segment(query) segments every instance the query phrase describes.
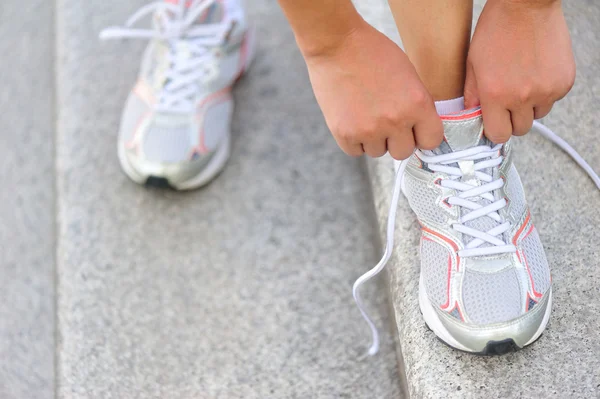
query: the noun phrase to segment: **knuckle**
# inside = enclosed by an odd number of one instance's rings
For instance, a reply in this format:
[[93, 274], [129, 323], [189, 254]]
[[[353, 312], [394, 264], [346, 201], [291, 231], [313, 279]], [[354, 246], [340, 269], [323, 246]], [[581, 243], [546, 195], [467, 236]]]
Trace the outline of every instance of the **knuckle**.
[[429, 103], [430, 99], [430, 97], [426, 90], [425, 90], [421, 88], [416, 88], [418, 89], [412, 89], [410, 93], [411, 102], [413, 106], [419, 109], [423, 108], [425, 106]]
[[528, 123], [521, 126], [518, 126], [513, 133], [514, 135], [518, 136], [522, 136], [528, 133], [531, 129], [532, 125], [531, 123]]
[[391, 155], [393, 159], [400, 161], [406, 160], [408, 158], [412, 155], [413, 151], [414, 150], [398, 150], [396, 151], [390, 151], [390, 155]]
[[576, 70], [574, 67], [567, 75], [562, 90], [563, 88], [561, 95], [564, 95], [570, 91], [573, 87], [575, 83], [576, 79]]
[[336, 128], [332, 130], [333, 134], [338, 138], [344, 141], [350, 141], [353, 136], [352, 132], [348, 130], [344, 129]]
[[536, 107], [535, 110], [534, 118], [536, 119], [540, 119], [548, 115], [552, 108], [552, 103], [546, 103], [539, 107]]
[[386, 154], [387, 151], [382, 149], [383, 150], [381, 150], [374, 151], [370, 154], [369, 155], [375, 158], [377, 158], [381, 157]]
[[518, 91], [518, 94], [516, 99], [518, 103], [523, 104], [528, 103], [531, 99], [534, 92], [534, 85], [531, 83], [526, 83], [521, 85]]
[[388, 111], [384, 111], [382, 114], [382, 118], [385, 123], [389, 125], [396, 125], [402, 122], [403, 118], [402, 114], [401, 113], [398, 109], [393, 109]]
[[415, 148], [414, 145], [404, 145], [400, 146], [395, 146], [394, 148], [390, 148], [389, 151], [390, 155], [396, 160], [404, 160], [410, 157], [413, 153]]
[[427, 150], [432, 150], [436, 148], [441, 144], [443, 137], [443, 135], [431, 135], [429, 134], [424, 137], [418, 137], [417, 140], [419, 147], [419, 148]]
[[342, 142], [354, 143], [356, 138], [354, 130], [346, 127], [337, 126], [339, 127], [336, 127], [331, 129], [334, 136], [339, 140], [344, 141]]
[[547, 102], [552, 100], [555, 96], [555, 92], [554, 88], [550, 85], [543, 85], [538, 91], [539, 102], [540, 101]]
[[504, 98], [505, 94], [505, 90], [502, 85], [496, 82], [482, 82], [481, 93], [486, 97], [493, 101], [498, 101]]
[[507, 142], [510, 138], [512, 136], [512, 132], [508, 131], [487, 131], [486, 129], [486, 135], [493, 143], [498, 144], [503, 144]]
[[343, 152], [352, 157], [360, 157], [363, 153], [362, 151], [354, 148], [342, 148]]
[[374, 139], [377, 134], [377, 128], [375, 124], [373, 123], [364, 123], [358, 130], [360, 138], [361, 136], [361, 141], [369, 141], [373, 139]]

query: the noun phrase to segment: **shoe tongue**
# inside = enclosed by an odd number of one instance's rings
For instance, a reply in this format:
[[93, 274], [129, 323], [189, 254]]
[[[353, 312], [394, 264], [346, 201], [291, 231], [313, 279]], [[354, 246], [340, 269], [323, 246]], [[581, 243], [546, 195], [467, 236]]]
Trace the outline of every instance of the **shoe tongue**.
[[438, 151], [444, 153], [460, 151], [476, 146], [483, 145], [494, 145], [483, 135], [483, 120], [478, 109], [471, 109], [450, 116], [442, 117], [444, 128], [445, 139]]
[[[465, 150], [473, 147], [482, 145], [491, 146], [495, 146], [484, 134], [483, 120], [479, 109], [470, 109], [454, 115], [442, 117], [444, 128], [445, 139], [440, 146], [434, 151], [437, 155]], [[484, 216], [465, 223], [466, 226], [481, 231], [488, 231], [498, 225], [495, 220], [487, 216]], [[487, 206], [492, 202], [480, 197], [470, 199], [482, 206]], [[466, 235], [465, 234], [463, 238], [466, 245], [475, 238]], [[461, 217], [471, 211], [461, 207]], [[482, 172], [489, 174], [493, 172], [490, 167]], [[485, 243], [480, 247], [487, 247], [491, 244]], [[464, 182], [469, 177], [464, 177], [460, 180]], [[461, 167], [460, 162], [453, 166]]]

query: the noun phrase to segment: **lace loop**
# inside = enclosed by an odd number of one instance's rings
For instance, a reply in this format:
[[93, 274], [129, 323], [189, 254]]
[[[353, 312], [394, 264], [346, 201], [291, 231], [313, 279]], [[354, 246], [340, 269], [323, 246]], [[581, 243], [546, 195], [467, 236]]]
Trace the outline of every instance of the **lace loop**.
[[[227, 16], [218, 23], [196, 23], [202, 14], [215, 4], [215, 0], [193, 0], [187, 4], [184, 0], [176, 4], [160, 1], [142, 7], [127, 20], [124, 27], [111, 27], [101, 31], [100, 39], [134, 38], [163, 40], [169, 44], [168, 62], [169, 67], [165, 74], [165, 81], [155, 106], [156, 110], [161, 111], [180, 113], [187, 113], [193, 110], [195, 98], [200, 83], [206, 83], [214, 79], [218, 70], [216, 66], [216, 53], [210, 49], [223, 43], [236, 22]], [[153, 30], [133, 28], [139, 21], [151, 14], [155, 16]]]
[[[392, 198], [388, 215], [386, 235], [386, 246], [383, 256], [376, 266], [357, 279], [353, 286], [353, 295], [356, 303], [363, 317], [369, 326], [372, 334], [372, 344], [369, 349], [369, 355], [377, 354], [380, 344], [378, 330], [368, 314], [360, 295], [360, 287], [367, 282], [378, 275], [385, 267], [392, 255], [394, 244], [395, 224], [396, 214], [404, 172], [408, 164], [408, 159], [397, 164], [395, 180]], [[464, 219], [452, 227], [459, 232], [478, 237], [474, 239], [460, 252], [463, 257], [474, 256], [475, 252], [479, 256], [514, 252], [514, 245], [502, 245], [503, 241], [497, 237], [510, 229], [510, 222], [502, 222], [487, 232], [482, 232], [463, 225], [468, 220]], [[493, 177], [479, 171], [492, 167], [498, 167], [502, 162], [501, 155], [498, 146], [492, 148], [484, 146], [480, 146], [461, 151], [461, 157], [470, 157], [472, 161], [491, 157], [491, 159], [477, 162], [475, 167], [477, 179], [484, 181]], [[476, 191], [463, 190], [462, 196], [453, 197], [447, 201], [452, 205], [459, 205], [473, 211], [466, 215], [475, 218], [485, 214], [498, 222], [502, 221], [497, 211], [508, 205], [506, 199], [499, 200], [495, 203], [485, 206], [467, 200]], [[535, 121], [534, 128], [538, 133], [558, 146], [574, 159], [600, 189], [600, 178], [587, 162], [564, 140], [539, 122]], [[418, 156], [425, 162], [438, 161], [434, 167], [439, 172], [445, 173], [450, 176], [459, 177], [463, 172], [447, 165], [458, 161], [456, 153], [452, 153], [440, 155], [432, 155], [419, 151]], [[467, 187], [450, 178], [439, 181], [440, 185], [447, 184], [451, 188], [459, 190]], [[485, 242], [495, 245], [488, 247], [479, 247]], [[482, 197], [490, 193], [481, 193]], [[492, 186], [488, 186], [489, 190], [493, 191]], [[496, 151], [497, 157], [491, 154]], [[430, 163], [429, 168], [433, 170]]]

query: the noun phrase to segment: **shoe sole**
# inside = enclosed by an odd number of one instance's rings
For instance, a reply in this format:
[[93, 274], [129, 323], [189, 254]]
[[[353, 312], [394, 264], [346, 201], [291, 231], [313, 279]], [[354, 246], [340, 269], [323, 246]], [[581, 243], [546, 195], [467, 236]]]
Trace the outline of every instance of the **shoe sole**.
[[[185, 191], [197, 189], [206, 185], [216, 178], [225, 167], [229, 159], [231, 152], [231, 137], [229, 132], [206, 166], [195, 176], [182, 182], [177, 182], [164, 176], [157, 176], [149, 174], [144, 174], [139, 171], [131, 164], [126, 155], [124, 147], [120, 142], [118, 146], [118, 155], [121, 166], [126, 175], [132, 180], [139, 184], [162, 188], [170, 188], [179, 191]], [[248, 72], [255, 58], [256, 34], [254, 28], [249, 28], [246, 36], [247, 60], [239, 75], [233, 84], [234, 85]]]
[[552, 306], [552, 293], [550, 292], [548, 300], [542, 321], [535, 333], [524, 345], [520, 346], [515, 342], [516, 337], [500, 337], [497, 339], [489, 340], [483, 348], [477, 349], [470, 348], [459, 342], [452, 335], [444, 326], [427, 296], [423, 280], [421, 276], [419, 287], [419, 303], [422, 314], [428, 328], [444, 343], [454, 349], [477, 355], [487, 356], [502, 355], [510, 352], [514, 352], [524, 348], [532, 344], [538, 340], [546, 329], [550, 317]]

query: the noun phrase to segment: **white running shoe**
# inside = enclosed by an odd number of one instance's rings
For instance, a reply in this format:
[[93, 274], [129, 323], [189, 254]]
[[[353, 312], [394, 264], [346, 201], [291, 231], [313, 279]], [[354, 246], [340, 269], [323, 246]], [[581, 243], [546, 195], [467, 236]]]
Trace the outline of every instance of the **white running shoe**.
[[[123, 112], [118, 142], [118, 153], [123, 170], [134, 182], [167, 185], [179, 190], [193, 189], [208, 184], [224, 167], [230, 155], [230, 132], [234, 103], [231, 91], [233, 85], [248, 68], [252, 59], [254, 45], [253, 32], [248, 25], [246, 15], [238, 0], [194, 0], [182, 1], [172, 0], [153, 3], [140, 9], [121, 27], [108, 28], [101, 33], [101, 39], [124, 38], [143, 38], [151, 40], [144, 54], [138, 81], [130, 94]], [[132, 28], [138, 21], [152, 13], [153, 30]]]
[[[355, 283], [354, 294], [361, 311], [372, 329], [374, 341], [370, 354], [378, 351], [378, 333], [365, 311], [358, 290], [360, 286], [381, 271], [389, 259], [393, 246], [395, 213], [401, 189], [422, 226], [421, 247], [421, 272], [419, 288], [419, 302], [424, 319], [431, 330], [447, 345], [463, 351], [485, 355], [501, 354], [522, 348], [536, 341], [542, 334], [550, 317], [552, 302], [552, 288], [550, 270], [539, 235], [532, 221], [519, 176], [512, 161], [512, 140], [504, 145], [495, 145], [486, 138], [480, 108], [449, 116], [442, 116], [446, 140], [434, 151], [417, 151], [407, 160], [397, 164], [397, 177], [388, 222], [386, 251], [380, 263]], [[572, 148], [548, 129], [536, 122], [535, 128], [570, 154], [586, 170], [600, 189], [600, 179]]]

